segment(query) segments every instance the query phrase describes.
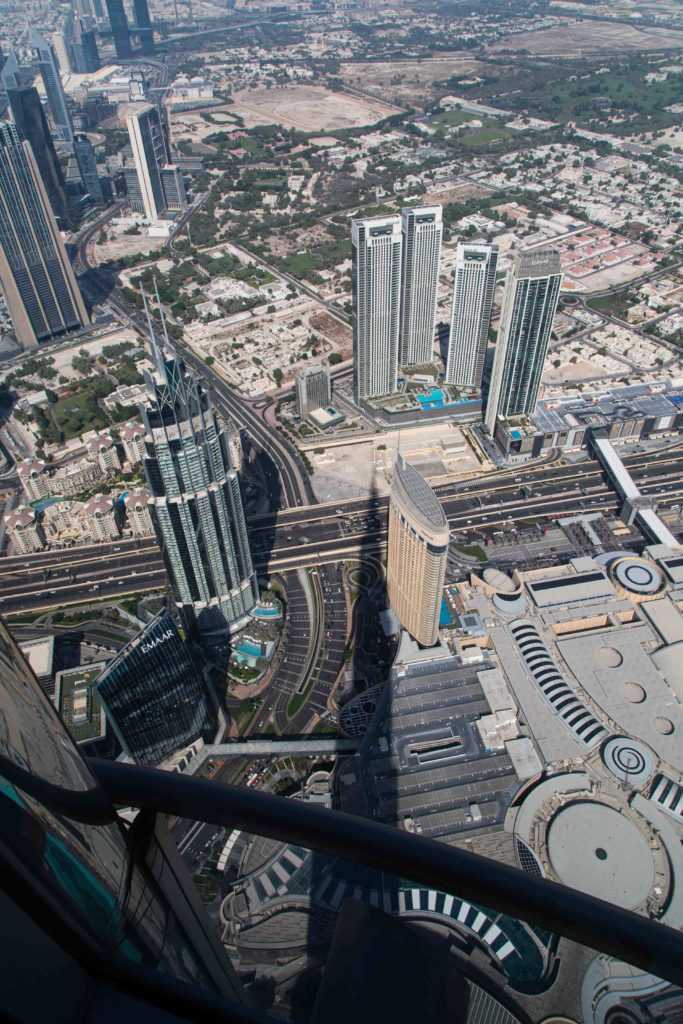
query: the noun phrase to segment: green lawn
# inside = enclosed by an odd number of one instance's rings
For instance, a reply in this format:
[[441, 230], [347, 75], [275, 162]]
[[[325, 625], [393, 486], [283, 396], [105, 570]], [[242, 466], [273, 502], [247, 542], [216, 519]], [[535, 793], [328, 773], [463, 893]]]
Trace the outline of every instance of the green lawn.
[[432, 125], [445, 125], [450, 127], [461, 125], [478, 118], [477, 114], [459, 109], [452, 109], [436, 115], [429, 120]]
[[494, 142], [502, 141], [510, 137], [512, 133], [505, 128], [492, 126], [488, 127], [484, 126], [483, 128], [471, 134], [464, 136], [459, 140], [464, 148], [473, 151], [487, 146]]
[[456, 550], [468, 556], [476, 558], [481, 564], [488, 560], [487, 556], [483, 548], [478, 545], [455, 545]]
[[96, 401], [86, 391], [63, 399], [49, 409], [56, 426], [65, 433], [66, 440], [75, 437], [90, 429], [102, 429], [108, 426], [109, 422], [104, 412], [97, 406]]
[[624, 319], [628, 308], [634, 304], [637, 300], [626, 291], [621, 291], [587, 300], [587, 305], [592, 309], [620, 319]]

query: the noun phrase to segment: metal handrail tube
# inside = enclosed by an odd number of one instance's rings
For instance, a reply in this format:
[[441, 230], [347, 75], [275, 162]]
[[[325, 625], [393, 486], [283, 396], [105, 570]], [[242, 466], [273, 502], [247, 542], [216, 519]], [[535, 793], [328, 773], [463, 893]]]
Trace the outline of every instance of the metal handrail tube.
[[251, 832], [377, 869], [465, 899], [548, 930], [622, 961], [683, 987], [683, 934], [661, 924], [581, 892], [440, 842], [349, 814], [251, 790], [184, 775], [122, 763], [92, 759], [88, 763], [114, 805], [142, 808]]

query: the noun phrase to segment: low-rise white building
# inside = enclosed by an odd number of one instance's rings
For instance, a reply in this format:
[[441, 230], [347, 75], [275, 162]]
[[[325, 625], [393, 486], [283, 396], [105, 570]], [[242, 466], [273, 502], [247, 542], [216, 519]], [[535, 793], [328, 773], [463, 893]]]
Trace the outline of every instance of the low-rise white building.
[[87, 523], [83, 515], [84, 503], [75, 501], [60, 501], [47, 507], [43, 512], [42, 525], [46, 540], [50, 546], [63, 547], [82, 542], [88, 539]]

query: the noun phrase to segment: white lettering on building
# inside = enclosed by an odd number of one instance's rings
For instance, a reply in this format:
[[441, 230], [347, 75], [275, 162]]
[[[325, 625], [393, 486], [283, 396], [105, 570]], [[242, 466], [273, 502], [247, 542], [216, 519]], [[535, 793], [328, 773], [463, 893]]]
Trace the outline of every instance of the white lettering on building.
[[147, 643], [143, 644], [141, 648], [143, 653], [148, 653], [174, 635], [173, 630], [169, 629], [160, 636], [151, 640]]

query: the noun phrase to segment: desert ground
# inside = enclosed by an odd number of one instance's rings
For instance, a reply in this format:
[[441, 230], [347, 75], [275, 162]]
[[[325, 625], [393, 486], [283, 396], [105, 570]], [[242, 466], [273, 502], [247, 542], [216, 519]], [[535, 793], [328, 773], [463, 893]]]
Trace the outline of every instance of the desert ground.
[[247, 89], [234, 93], [230, 110], [242, 117], [247, 128], [273, 123], [307, 132], [325, 131], [369, 125], [398, 112], [398, 108], [384, 102], [332, 92], [322, 87], [309, 85], [287, 85], [268, 88]]
[[446, 80], [452, 76], [475, 77], [485, 65], [478, 63], [470, 57], [455, 53], [452, 57], [427, 58], [419, 61], [381, 62], [363, 62], [342, 64], [340, 74], [346, 85], [386, 97], [390, 101], [416, 108], [423, 108], [438, 94], [433, 82]]
[[662, 48], [673, 49], [683, 46], [683, 31], [653, 27], [637, 27], [614, 23], [601, 23], [592, 21], [518, 34], [504, 38], [489, 48], [493, 51], [510, 49], [513, 44], [516, 50], [526, 50], [533, 54], [554, 54], [562, 56], [574, 53], [601, 51], [658, 49]]

